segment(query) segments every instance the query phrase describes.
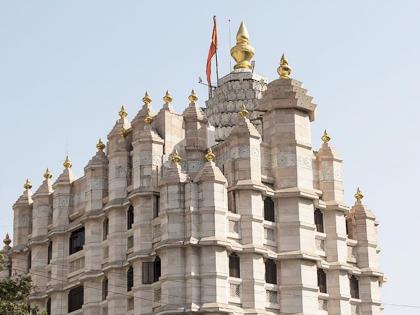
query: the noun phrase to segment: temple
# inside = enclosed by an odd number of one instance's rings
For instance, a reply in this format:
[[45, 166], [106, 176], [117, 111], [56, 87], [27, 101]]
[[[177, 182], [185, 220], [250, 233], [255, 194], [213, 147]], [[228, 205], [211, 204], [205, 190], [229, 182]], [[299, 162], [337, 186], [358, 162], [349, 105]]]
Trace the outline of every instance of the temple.
[[279, 77], [272, 82], [253, 72], [251, 61], [254, 54], [244, 22], [237, 33], [237, 43], [230, 51], [236, 63], [233, 71], [219, 80], [203, 109], [195, 92], [191, 92], [182, 114], [174, 112], [172, 95], [166, 90], [158, 113], [152, 109], [152, 98], [146, 92], [141, 108], [131, 121], [123, 106], [106, 142], [99, 140], [96, 152], [84, 168], [84, 174], [78, 178], [73, 173], [70, 158], [65, 158], [62, 172], [55, 180], [47, 168], [43, 182], [33, 194], [31, 182], [26, 180], [23, 193], [13, 206], [14, 220], [12, 244], [8, 234], [4, 240], [2, 278], [30, 273], [33, 283], [30, 304], [53, 315], [72, 314], [98, 315], [149, 314], [222, 314], [369, 315], [383, 313], [380, 292], [384, 277], [378, 266], [378, 221], [363, 202], [363, 193], [358, 189], [352, 206], [345, 205], [342, 177], [342, 158], [334, 151], [327, 131], [322, 137], [322, 146], [315, 151], [311, 143], [311, 123], [315, 120], [316, 104], [301, 83], [292, 77], [292, 69], [284, 54], [277, 69]]

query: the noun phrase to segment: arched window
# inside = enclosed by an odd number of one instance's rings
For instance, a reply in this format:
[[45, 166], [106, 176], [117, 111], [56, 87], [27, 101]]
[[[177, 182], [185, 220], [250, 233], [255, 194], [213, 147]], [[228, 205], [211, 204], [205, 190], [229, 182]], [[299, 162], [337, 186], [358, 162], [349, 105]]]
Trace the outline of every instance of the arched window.
[[103, 281], [102, 279], [102, 301], [106, 300], [106, 299], [108, 295], [108, 281], [107, 277], [104, 277]]
[[316, 227], [317, 232], [319, 232], [324, 233], [324, 229], [323, 214], [320, 209], [315, 209], [314, 214], [314, 219]]
[[51, 315], [51, 298], [48, 298], [46, 305], [46, 311], [47, 315]]
[[158, 282], [161, 275], [161, 261], [159, 257], [160, 256], [157, 256], [154, 261], [153, 266], [153, 271], [154, 279], [153, 277], [154, 282]]
[[27, 258], [27, 262], [28, 272], [30, 271], [31, 267], [32, 258], [31, 257], [31, 250], [29, 250], [28, 253]]
[[72, 232], [69, 241], [69, 253], [70, 255], [82, 250], [84, 245], [85, 239], [85, 232], [84, 227], [81, 228]]
[[274, 204], [273, 200], [269, 197], [266, 197], [264, 200], [264, 220], [268, 221], [275, 222], [275, 211]]
[[233, 253], [229, 255], [229, 276], [231, 277], [240, 278], [240, 260], [239, 256], [235, 253]]
[[236, 192], [232, 190], [228, 192], [228, 211], [233, 213], [237, 213], [236, 196]]
[[109, 232], [109, 219], [106, 217], [103, 222], [103, 240], [106, 240], [108, 236]]
[[327, 293], [327, 281], [326, 274], [324, 270], [318, 268], [317, 271], [317, 279], [319, 290], [322, 293]]
[[134, 267], [130, 266], [127, 271], [127, 291], [131, 291], [134, 284], [134, 279], [133, 268]]
[[153, 218], [155, 218], [159, 216], [160, 208], [160, 196], [156, 195], [154, 195], [153, 198]]
[[84, 301], [84, 291], [83, 286], [79, 286], [70, 290], [68, 294], [68, 311], [69, 313], [82, 308]]
[[359, 299], [360, 298], [359, 291], [359, 282], [357, 278], [353, 275], [350, 278], [349, 283], [350, 281], [350, 292], [351, 298]]
[[265, 279], [266, 283], [275, 284], [277, 284], [277, 267], [275, 261], [271, 259], [267, 259], [265, 262]]
[[131, 229], [134, 222], [134, 210], [132, 205], [130, 205], [127, 211], [127, 230], [129, 230]]
[[47, 261], [47, 264], [50, 264], [51, 263], [52, 255], [52, 241], [50, 241], [48, 245]]

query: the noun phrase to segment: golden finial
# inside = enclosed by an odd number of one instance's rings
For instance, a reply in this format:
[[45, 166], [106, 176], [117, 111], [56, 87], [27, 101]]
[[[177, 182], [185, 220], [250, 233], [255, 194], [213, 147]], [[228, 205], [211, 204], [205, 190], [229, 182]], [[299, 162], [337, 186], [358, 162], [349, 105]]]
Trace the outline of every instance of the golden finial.
[[362, 200], [364, 196], [359, 187], [358, 187], [356, 192], [354, 196], [357, 201], [357, 202], [361, 202], [361, 200]]
[[25, 190], [28, 190], [32, 188], [32, 184], [29, 179], [26, 179], [26, 180], [23, 187], [24, 187]]
[[171, 95], [168, 90], [167, 90], [164, 97], [163, 96], [163, 100], [165, 104], [165, 105], [169, 105], [171, 103], [173, 99]]
[[119, 113], [120, 118], [123, 119], [126, 117], [127, 117], [128, 114], [125, 109], [124, 105], [122, 105], [120, 110]]
[[231, 50], [231, 55], [236, 62], [234, 69], [252, 69], [252, 66], [250, 62], [253, 56], [255, 51], [253, 47], [249, 45], [249, 34], [244, 23], [245, 22], [241, 22], [239, 29], [237, 33], [236, 38], [237, 43]]
[[239, 115], [243, 118], [247, 118], [249, 115], [249, 111], [247, 110], [245, 105], [243, 103], [240, 108]]
[[284, 54], [283, 53], [280, 61], [280, 65], [277, 69], [277, 71], [280, 77], [286, 79], [290, 78], [290, 75], [292, 71], [292, 68], [289, 66], [288, 61]]
[[328, 143], [331, 139], [331, 138], [325, 129], [323, 135], [321, 138], [321, 139], [324, 143]]
[[52, 178], [53, 176], [49, 169], [47, 168], [44, 174], [43, 173], [43, 177], [47, 180]]
[[105, 145], [101, 139], [100, 137], [99, 140], [97, 144], [96, 143], [96, 147], [98, 151], [103, 151], [105, 149]]
[[68, 155], [67, 155], [64, 162], [63, 161], [63, 166], [67, 169], [71, 168], [72, 167], [72, 163], [69, 158]]
[[149, 112], [144, 119], [144, 122], [148, 125], [149, 125], [153, 122], [153, 118], [150, 114]]
[[191, 103], [195, 103], [198, 99], [198, 97], [195, 91], [194, 92], [194, 88], [191, 92], [191, 93], [188, 98]]
[[128, 132], [123, 126], [120, 131], [120, 133], [121, 137], [125, 138], [128, 134]]
[[144, 103], [145, 106], [146, 104], [146, 106], [150, 104], [152, 101], [152, 100], [149, 95], [147, 91], [146, 90], [145, 95], [142, 99]]
[[213, 153], [211, 148], [210, 147], [205, 155], [205, 159], [209, 162], [212, 162], [215, 158], [216, 157], [214, 153]]
[[179, 164], [180, 163], [182, 159], [177, 150], [176, 149], [172, 155], [171, 153], [171, 161], [176, 164]]
[[3, 241], [3, 242], [7, 248], [8, 246], [9, 248], [10, 243], [11, 245], [11, 240], [8, 233], [6, 233], [5, 238]]

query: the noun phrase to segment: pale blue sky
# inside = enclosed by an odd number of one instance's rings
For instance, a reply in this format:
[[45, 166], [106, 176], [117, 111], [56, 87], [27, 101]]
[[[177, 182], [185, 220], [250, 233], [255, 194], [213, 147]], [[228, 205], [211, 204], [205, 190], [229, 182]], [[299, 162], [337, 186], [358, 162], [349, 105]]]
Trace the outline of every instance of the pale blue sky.
[[[0, 166], [0, 235], [12, 230], [12, 205], [22, 191], [23, 181], [29, 176], [36, 190], [42, 179], [42, 173], [48, 165], [57, 176], [61, 171], [63, 160], [68, 149], [76, 175], [82, 176], [84, 166], [94, 153], [98, 137], [104, 138], [115, 122], [120, 105], [125, 104], [131, 118], [140, 108], [144, 91], [149, 90], [155, 110], [160, 108], [164, 91], [168, 88], [173, 95], [175, 108], [180, 112], [185, 108], [191, 87], [197, 90], [203, 105], [207, 89], [197, 84], [197, 76], [204, 76], [206, 58], [210, 41], [213, 14], [218, 15], [220, 73], [224, 76], [229, 70], [228, 18], [232, 19], [232, 32], [234, 36], [241, 20], [245, 21], [255, 50], [256, 72], [272, 80], [277, 77], [276, 70], [281, 54], [285, 52], [294, 71], [293, 77], [303, 82], [318, 105], [316, 120], [313, 124], [313, 147], [318, 149], [323, 128], [327, 128], [333, 139], [331, 143], [344, 159], [344, 176], [347, 202], [351, 205], [355, 189], [359, 184], [365, 193], [365, 201], [380, 220], [381, 265], [389, 280], [382, 290], [387, 314], [420, 314], [420, 309], [388, 305], [397, 304], [420, 305], [418, 297], [420, 249], [420, 224], [417, 188], [420, 176], [419, 122], [420, 22], [420, 1], [145, 1], [6, 1], [0, 0], [0, 71], [1, 145]], [[417, 267], [417, 273], [411, 273], [411, 267]]]

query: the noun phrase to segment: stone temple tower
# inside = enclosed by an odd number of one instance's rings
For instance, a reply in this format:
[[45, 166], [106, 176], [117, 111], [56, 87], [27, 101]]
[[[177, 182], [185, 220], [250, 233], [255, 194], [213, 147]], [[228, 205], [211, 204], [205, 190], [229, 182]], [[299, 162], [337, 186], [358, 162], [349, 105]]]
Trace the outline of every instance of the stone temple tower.
[[138, 314], [226, 314], [379, 315], [382, 311], [380, 292], [384, 277], [378, 266], [378, 223], [373, 213], [362, 203], [363, 193], [358, 189], [353, 207], [345, 205], [342, 176], [342, 159], [333, 149], [327, 131], [322, 137], [322, 146], [315, 151], [311, 143], [311, 123], [315, 118], [316, 104], [300, 82], [291, 77], [292, 70], [284, 54], [277, 70], [280, 77], [270, 82], [253, 73], [251, 62], [254, 52], [244, 23], [238, 30], [237, 45], [230, 51], [236, 62], [235, 69], [220, 80], [204, 110], [200, 109], [198, 96], [192, 90], [182, 114], [174, 112], [172, 95], [166, 90], [161, 108], [157, 113], [152, 110], [152, 98], [146, 93], [141, 107], [131, 122], [124, 107], [120, 110], [118, 119], [108, 135], [107, 145], [99, 139], [96, 152], [85, 167], [81, 178], [74, 177], [69, 157], [65, 159], [63, 171], [54, 182], [48, 169], [40, 186], [33, 195], [28, 180], [25, 189], [13, 207], [14, 215], [13, 247], [8, 236], [5, 241], [2, 278], [29, 273], [34, 281], [29, 303], [54, 315], [70, 314], [109, 315]]

